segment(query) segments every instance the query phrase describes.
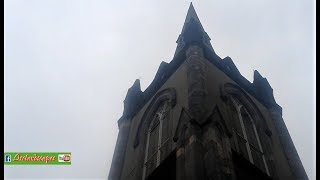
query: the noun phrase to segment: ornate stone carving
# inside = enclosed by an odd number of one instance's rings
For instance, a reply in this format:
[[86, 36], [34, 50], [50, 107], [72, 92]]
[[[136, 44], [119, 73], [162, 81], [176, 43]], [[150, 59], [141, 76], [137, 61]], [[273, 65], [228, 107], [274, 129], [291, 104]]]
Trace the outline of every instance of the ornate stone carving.
[[206, 172], [206, 177], [209, 179], [234, 179], [235, 177], [231, 156], [231, 150], [230, 139], [229, 139], [231, 135], [228, 129], [225, 124], [224, 120], [222, 117], [218, 107], [216, 106], [209, 117], [207, 122], [203, 128], [203, 135], [202, 139], [204, 147], [204, 158], [203, 158], [205, 166]]
[[207, 112], [207, 110], [205, 106], [205, 99], [207, 95], [207, 91], [205, 83], [206, 77], [206, 72], [207, 70], [204, 62], [203, 53], [201, 48], [197, 46], [190, 46], [186, 52], [187, 58], [187, 68], [188, 90], [188, 104], [190, 113], [192, 117], [198, 124], [202, 124], [205, 120], [205, 116]]

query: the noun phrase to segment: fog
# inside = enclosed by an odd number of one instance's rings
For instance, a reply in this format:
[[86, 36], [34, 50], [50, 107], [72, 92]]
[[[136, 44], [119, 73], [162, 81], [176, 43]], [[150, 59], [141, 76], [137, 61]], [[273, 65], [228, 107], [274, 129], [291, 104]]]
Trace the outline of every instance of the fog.
[[[109, 172], [118, 131], [117, 121], [122, 115], [124, 98], [128, 89], [136, 79], [140, 78], [142, 90], [146, 89], [153, 79], [161, 61], [171, 62], [176, 46], [176, 41], [181, 31], [190, 1], [152, 0], [127, 0], [121, 1], [98, 0], [5, 0], [5, 75], [5, 105], [5, 151], [27, 151], [72, 152], [72, 166], [5, 166], [5, 175], [6, 179], [21, 178], [92, 178], [106, 179]], [[275, 1], [233, 0], [227, 1], [197, 0], [192, 2], [203, 26], [211, 39], [211, 43], [217, 54], [222, 58], [230, 56], [244, 77], [252, 82], [255, 68], [267, 79], [273, 88], [276, 101], [283, 109], [283, 117], [309, 178], [316, 179], [315, 160], [315, 12], [314, 2], [310, 0], [301, 1], [291, 0]]]

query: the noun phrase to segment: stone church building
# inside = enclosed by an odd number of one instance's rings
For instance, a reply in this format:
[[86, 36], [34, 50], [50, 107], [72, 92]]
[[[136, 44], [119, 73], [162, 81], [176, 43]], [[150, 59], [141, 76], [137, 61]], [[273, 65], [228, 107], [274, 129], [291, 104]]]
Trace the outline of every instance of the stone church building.
[[170, 63], [162, 62], [151, 84], [142, 92], [140, 88], [140, 83], [137, 79], [128, 91], [124, 103], [124, 111], [122, 117], [118, 120], [119, 132], [108, 179], [113, 180], [141, 180], [145, 179], [156, 180], [191, 180], [254, 179], [303, 180], [308, 178], [290, 136], [282, 117], [282, 108], [275, 101], [272, 88], [268, 82], [258, 71], [254, 71], [254, 79], [252, 83], [242, 76], [230, 57], [221, 58], [215, 52], [210, 43], [210, 38], [201, 24], [192, 4], [190, 5], [182, 31], [178, 38], [176, 52]]

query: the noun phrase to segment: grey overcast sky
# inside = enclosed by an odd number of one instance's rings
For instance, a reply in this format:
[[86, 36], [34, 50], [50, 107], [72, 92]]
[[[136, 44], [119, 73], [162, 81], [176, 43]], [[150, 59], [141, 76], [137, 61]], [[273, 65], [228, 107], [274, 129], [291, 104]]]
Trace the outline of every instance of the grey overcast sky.
[[[117, 121], [122, 115], [123, 103], [127, 90], [138, 77], [141, 81], [142, 90], [146, 89], [153, 79], [161, 61], [170, 62], [174, 54], [177, 38], [181, 31], [190, 2], [186, 0], [121, 0], [5, 0], [5, 151], [71, 151], [73, 156], [71, 166], [5, 166], [5, 174], [6, 178], [96, 178], [107, 179], [118, 132]], [[256, 68], [269, 82], [273, 88], [276, 100], [283, 108], [283, 117], [309, 178], [316, 179], [315, 160], [315, 30], [314, 1], [310, 0], [195, 0], [193, 4], [205, 30], [211, 38], [211, 43], [219, 57], [230, 56], [240, 71], [249, 81], [253, 81], [253, 72]]]

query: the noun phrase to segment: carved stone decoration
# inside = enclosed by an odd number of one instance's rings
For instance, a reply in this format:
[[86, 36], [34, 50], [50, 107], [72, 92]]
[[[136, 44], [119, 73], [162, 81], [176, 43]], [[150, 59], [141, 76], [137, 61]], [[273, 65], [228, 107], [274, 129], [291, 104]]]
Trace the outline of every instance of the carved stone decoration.
[[180, 117], [178, 121], [178, 123], [174, 134], [173, 139], [174, 142], [178, 142], [179, 139], [178, 147], [181, 144], [183, 144], [185, 139], [184, 135], [183, 135], [186, 130], [188, 124], [191, 119], [191, 118], [187, 109], [183, 108], [181, 110]]
[[201, 126], [197, 123], [195, 123], [191, 117], [190, 112], [186, 108], [182, 108], [177, 126], [175, 132], [173, 139], [176, 144], [176, 157], [177, 161], [176, 168], [176, 178], [180, 180], [190, 180], [205, 179], [205, 172], [203, 154], [203, 147], [201, 139], [202, 133]]
[[205, 151], [204, 152], [204, 158], [203, 158], [205, 166], [206, 172], [206, 179], [234, 179], [235, 175], [232, 163], [231, 154], [231, 150], [230, 139], [231, 135], [230, 131], [227, 127], [219, 109], [217, 105], [213, 110], [211, 114], [208, 118], [208, 122], [203, 126], [203, 135], [202, 139], [204, 146]]
[[225, 120], [222, 115], [220, 111], [218, 106], [216, 105], [208, 119], [221, 130], [221, 134], [225, 137], [227, 138], [231, 138], [232, 136], [232, 131], [231, 131], [230, 127], [227, 126]]
[[206, 87], [205, 83], [206, 77], [206, 72], [207, 70], [204, 61], [203, 53], [201, 48], [197, 46], [190, 46], [186, 52], [187, 60], [187, 70], [188, 92], [188, 104], [190, 113], [193, 119], [200, 125], [204, 123], [207, 110], [205, 104], [205, 100], [208, 93]]

